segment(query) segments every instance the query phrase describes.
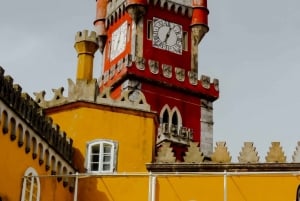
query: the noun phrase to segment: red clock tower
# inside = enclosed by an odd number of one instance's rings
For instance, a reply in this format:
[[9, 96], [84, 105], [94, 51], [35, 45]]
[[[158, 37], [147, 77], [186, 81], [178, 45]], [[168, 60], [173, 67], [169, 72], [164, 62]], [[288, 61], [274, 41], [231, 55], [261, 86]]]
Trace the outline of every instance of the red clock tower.
[[213, 150], [213, 125], [212, 104], [219, 96], [218, 80], [214, 79], [211, 83], [209, 76], [202, 76], [198, 81], [198, 45], [203, 37], [208, 31], [207, 18], [208, 12], [206, 0], [97, 0], [97, 17], [94, 23], [99, 40], [99, 46], [103, 56], [103, 73], [100, 79], [100, 90], [104, 87], [110, 87], [112, 96], [117, 99], [123, 90], [131, 90], [130, 98], [134, 99], [139, 90], [143, 93], [152, 110], [157, 112], [159, 116], [159, 122], [157, 134], [157, 146], [166, 141], [171, 142], [177, 159], [181, 160], [184, 152], [191, 141], [198, 142], [201, 150], [206, 156], [210, 156]]

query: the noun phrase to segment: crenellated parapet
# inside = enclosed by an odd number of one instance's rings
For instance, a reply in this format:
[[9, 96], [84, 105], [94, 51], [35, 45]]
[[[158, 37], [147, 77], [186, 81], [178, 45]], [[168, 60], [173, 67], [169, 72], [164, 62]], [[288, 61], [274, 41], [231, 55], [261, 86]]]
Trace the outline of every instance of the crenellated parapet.
[[170, 142], [166, 142], [162, 144], [158, 149], [156, 160], [156, 162], [161, 163], [174, 163], [176, 161], [176, 157], [175, 157], [173, 152], [172, 151], [171, 143]]
[[169, 86], [173, 86], [176, 88], [180, 89], [184, 88], [185, 91], [191, 91], [191, 93], [198, 93], [207, 96], [207, 100], [216, 100], [219, 95], [219, 83], [218, 79], [211, 80], [209, 76], [202, 75], [199, 81], [197, 72], [185, 70], [183, 66], [174, 66], [160, 62], [155, 60], [138, 57], [133, 62], [131, 54], [123, 58], [114, 66], [108, 70], [104, 72], [102, 76], [99, 79], [100, 86], [104, 86], [114, 82], [127, 73], [128, 74], [134, 75], [146, 80], [155, 82], [162, 82]]
[[[0, 66], [0, 99], [14, 111], [21, 118], [31, 126], [34, 131], [54, 149], [67, 161], [71, 164], [72, 162], [73, 147], [73, 143], [72, 139], [68, 139], [63, 131], [60, 130], [59, 127], [54, 125], [52, 119], [45, 115], [42, 108], [26, 93], [22, 93], [22, 88], [18, 85], [13, 83], [13, 79], [9, 76], [4, 76], [4, 69]], [[3, 130], [5, 131], [9, 129], [8, 127], [4, 126]]]
[[36, 97], [35, 101], [39, 104], [40, 107], [45, 108], [49, 108], [58, 106], [79, 101], [84, 101], [97, 104], [108, 105], [110, 106], [127, 108], [135, 110], [139, 110], [150, 111], [150, 105], [148, 104], [144, 95], [140, 90], [132, 90], [124, 91], [121, 96], [117, 99], [112, 99], [110, 92], [110, 88], [103, 88], [99, 93], [99, 86], [96, 80], [94, 79], [88, 82], [85, 80], [79, 80], [75, 83], [70, 79], [68, 79], [68, 95], [64, 96], [63, 92], [65, 91], [63, 87], [51, 90], [54, 92], [53, 99], [47, 100], [45, 98], [46, 91], [38, 92], [34, 93]]
[[185, 162], [190, 163], [199, 163], [203, 162], [205, 157], [204, 156], [204, 155], [200, 150], [198, 146], [199, 143], [195, 142], [191, 142], [189, 147], [188, 148], [187, 152], [186, 152], [184, 157], [183, 157]]
[[192, 0], [147, 0], [148, 4], [153, 3], [155, 5], [159, 5], [161, 7], [167, 7], [169, 9], [173, 8], [174, 9], [180, 9], [177, 7], [188, 8], [192, 6]]
[[253, 145], [253, 142], [245, 142], [243, 147], [238, 158], [238, 161], [242, 163], [257, 163], [259, 162], [259, 158], [258, 153]]
[[127, 10], [128, 12], [128, 6], [133, 5], [138, 5], [140, 4], [144, 6], [150, 5], [158, 6], [162, 8], [166, 8], [169, 10], [167, 11], [172, 11], [179, 14], [189, 16], [187, 17], [192, 17], [193, 13], [193, 10], [192, 1], [190, 0], [146, 0], [141, 3], [141, 0], [113, 0], [108, 2], [106, 9], [102, 8], [102, 13], [106, 12], [106, 26], [108, 27], [111, 25], [121, 17], [126, 11]]
[[212, 161], [216, 162], [217, 163], [230, 163], [232, 158], [230, 155], [230, 154], [226, 146], [226, 142], [217, 142], [216, 145], [215, 150], [211, 157]]
[[296, 150], [295, 150], [293, 155], [292, 158], [293, 162], [298, 163], [300, 163], [300, 140], [297, 145]]
[[122, 0], [116, 1], [118, 0], [113, 0], [109, 2], [106, 9], [106, 27], [108, 27], [110, 26], [120, 18], [126, 11], [126, 0]]
[[78, 61], [77, 62], [77, 72], [76, 79], [79, 80], [85, 80], [89, 81], [92, 79], [93, 75], [93, 65], [94, 55], [96, 51], [97, 51], [99, 46], [98, 41], [96, 34], [96, 32], [92, 31], [90, 32], [86, 30], [85, 30], [77, 32], [75, 38], [75, 42], [74, 46], [76, 50], [77, 54]]
[[[71, 191], [74, 183], [72, 178], [67, 175], [74, 174], [75, 170], [72, 163], [73, 151], [73, 141], [67, 137], [66, 133], [61, 130], [58, 125], [53, 124], [53, 122], [51, 118], [45, 115], [43, 109], [26, 93], [22, 93], [22, 88], [18, 85], [13, 83], [13, 79], [9, 76], [4, 76], [4, 69], [0, 67], [0, 139], [4, 143], [15, 143], [18, 150], [23, 150], [23, 153], [18, 151], [17, 153], [31, 156], [33, 162], [35, 161], [38, 165], [44, 168], [49, 175], [57, 175], [57, 182], [61, 182], [64, 187], [69, 186]], [[23, 161], [17, 161], [20, 163]]]
[[89, 32], [88, 30], [84, 30], [82, 31], [78, 31], [76, 35], [75, 36], [75, 43], [81, 42], [84, 41], [89, 41], [95, 43], [97, 43], [97, 39], [96, 32], [93, 31]]
[[[201, 151], [201, 147], [199, 147], [197, 143], [190, 142], [187, 150], [185, 153], [184, 160], [183, 162], [179, 162], [180, 164], [187, 163], [209, 163], [232, 164], [251, 164], [274, 163], [288, 163], [285, 156], [284, 151], [280, 145], [280, 142], [271, 142], [271, 146], [269, 147], [269, 151], [266, 153], [265, 162], [260, 162], [259, 160], [260, 158], [255, 146], [253, 142], [245, 142], [239, 154], [237, 162], [232, 162], [232, 158], [229, 151], [228, 147], [226, 146], [226, 142], [222, 141], [221, 142], [217, 142], [212, 155], [210, 158], [204, 157]], [[158, 157], [156, 158], [156, 162], [160, 163], [161, 162], [168, 163], [169, 160], [171, 164], [175, 155], [171, 147], [169, 142], [162, 142], [157, 152]], [[300, 151], [300, 142], [298, 142], [294, 153], [292, 157], [292, 163], [299, 163], [300, 154], [299, 149]]]
[[286, 156], [284, 154], [284, 150], [283, 152], [281, 145], [280, 147], [280, 142], [272, 142], [272, 146], [270, 148], [269, 152], [267, 154], [266, 158], [266, 162], [286, 162]]

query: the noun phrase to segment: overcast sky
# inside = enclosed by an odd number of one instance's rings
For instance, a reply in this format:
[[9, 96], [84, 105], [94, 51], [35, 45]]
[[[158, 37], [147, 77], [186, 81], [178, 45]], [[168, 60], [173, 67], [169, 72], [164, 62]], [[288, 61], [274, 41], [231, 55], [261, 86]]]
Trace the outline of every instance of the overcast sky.
[[[219, 79], [221, 92], [220, 97], [214, 104], [214, 141], [226, 141], [234, 162], [236, 161], [244, 141], [252, 141], [256, 147], [260, 157], [261, 162], [265, 161], [265, 157], [272, 141], [280, 141], [289, 162], [290, 161], [300, 136], [300, 92], [299, 88], [300, 62], [300, 0], [254, 0], [250, 1], [232, 0], [209, 0], [208, 5], [210, 10], [209, 21], [210, 30], [200, 44], [199, 69], [200, 74], [204, 74]], [[95, 14], [95, 0], [32, 0], [22, 1], [0, 0], [0, 65], [5, 69], [6, 73], [12, 76], [15, 82], [20, 84], [25, 92], [31, 95], [36, 91], [46, 90], [48, 93], [47, 98], [52, 98], [51, 89], [63, 86], [67, 89], [67, 78], [75, 79], [76, 69], [76, 53], [73, 47], [75, 32], [85, 29], [93, 30], [93, 22]], [[101, 70], [100, 53], [98, 52], [96, 56], [94, 68], [94, 77], [98, 78]]]

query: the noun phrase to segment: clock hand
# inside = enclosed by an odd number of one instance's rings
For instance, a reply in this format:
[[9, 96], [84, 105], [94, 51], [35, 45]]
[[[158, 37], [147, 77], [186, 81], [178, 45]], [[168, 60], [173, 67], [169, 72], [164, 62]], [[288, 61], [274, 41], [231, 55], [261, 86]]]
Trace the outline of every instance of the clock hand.
[[120, 33], [118, 36], [117, 45], [116, 43], [116, 48], [120, 47], [119, 46], [121, 35]]
[[166, 43], [169, 37], [170, 37], [170, 33], [172, 29], [170, 26], [169, 29], [166, 35], [164, 42]]

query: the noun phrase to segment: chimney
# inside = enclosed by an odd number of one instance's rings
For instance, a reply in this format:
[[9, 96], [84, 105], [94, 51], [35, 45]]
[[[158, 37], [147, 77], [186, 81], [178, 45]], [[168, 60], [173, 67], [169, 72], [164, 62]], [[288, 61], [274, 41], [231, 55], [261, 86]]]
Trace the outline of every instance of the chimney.
[[75, 42], [74, 46], [78, 54], [77, 73], [76, 79], [79, 80], [84, 80], [88, 81], [92, 80], [93, 76], [93, 66], [94, 54], [97, 50], [98, 48], [98, 44], [96, 36], [96, 33], [93, 31], [89, 34], [87, 30], [82, 31], [76, 33]]

